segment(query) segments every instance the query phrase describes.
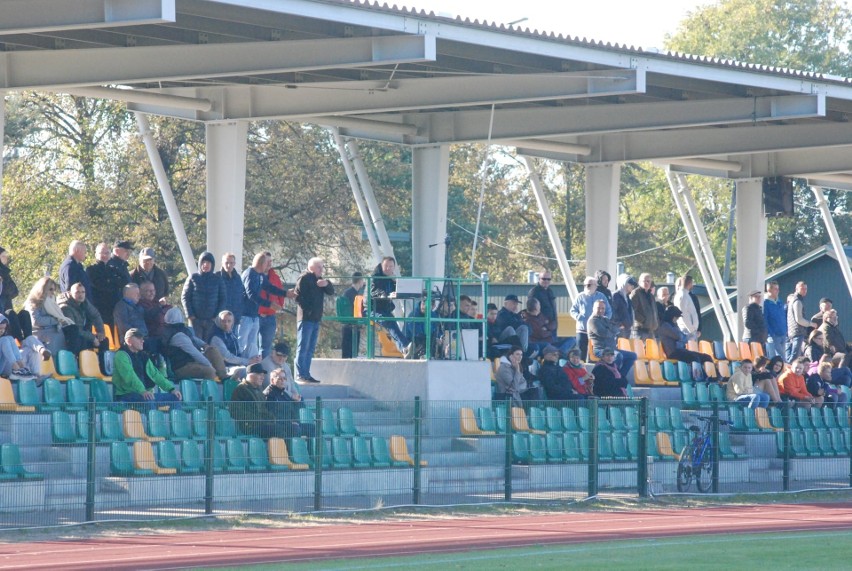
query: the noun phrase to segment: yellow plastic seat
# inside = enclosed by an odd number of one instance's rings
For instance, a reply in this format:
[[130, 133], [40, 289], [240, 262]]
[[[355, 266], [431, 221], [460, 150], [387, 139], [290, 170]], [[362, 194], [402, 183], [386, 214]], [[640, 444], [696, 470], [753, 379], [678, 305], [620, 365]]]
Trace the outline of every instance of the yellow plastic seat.
[[[409, 454], [406, 441], [403, 436], [395, 435], [390, 436], [389, 449], [391, 459], [395, 462], [403, 462], [413, 467], [415, 465], [414, 460]], [[422, 468], [429, 464], [424, 460], [421, 460], [420, 464]]]
[[762, 344], [758, 342], [750, 342], [750, 346], [752, 357], [755, 359], [765, 356], [765, 353]]
[[648, 358], [645, 353], [645, 343], [640, 339], [631, 339], [632, 348], [631, 350], [637, 355], [637, 359], [648, 360]]
[[648, 385], [653, 384], [648, 372], [647, 365], [647, 361], [643, 360], [637, 360], [634, 364], [634, 379], [636, 385]]
[[754, 408], [755, 419], [758, 427], [764, 430], [783, 431], [783, 428], [777, 428], [772, 425], [769, 419], [767, 411], [765, 408]]
[[713, 350], [713, 346], [711, 342], [707, 340], [701, 340], [697, 343], [699, 348], [698, 351], [704, 354], [709, 356], [715, 360], [716, 360], [715, 355]]
[[645, 357], [649, 360], [660, 361], [665, 360], [664, 354], [661, 345], [654, 339], [650, 338], [645, 341]]
[[89, 349], [80, 351], [78, 358], [80, 369], [80, 374], [84, 377], [88, 377], [100, 379], [108, 382], [112, 382], [112, 377], [105, 375], [101, 372], [97, 354], [94, 350]]
[[66, 381], [74, 377], [71, 375], [60, 375], [55, 368], [55, 363], [52, 355], [46, 360], [42, 360], [40, 364], [40, 369], [39, 373], [42, 377], [46, 375], [60, 381]]
[[686, 344], [686, 349], [694, 352], [698, 352], [699, 350], [699, 346], [698, 341], [694, 339], [690, 339]]
[[754, 361], [755, 357], [752, 353], [751, 347], [749, 343], [744, 342], [740, 341], [738, 345], [739, 350], [739, 354], [742, 360], [748, 359], [749, 360]]
[[719, 375], [716, 366], [712, 361], [708, 361], [703, 364], [705, 373], [708, 378], [717, 378]]
[[512, 413], [512, 429], [516, 432], [527, 432], [544, 435], [547, 432], [539, 430], [534, 430], [529, 427], [527, 417], [524, 409], [520, 407], [512, 407], [511, 411]]
[[722, 360], [716, 362], [716, 366], [720, 377], [726, 378], [730, 378], [732, 373], [731, 374], [730, 362]]
[[661, 365], [659, 361], [651, 360], [653, 361], [648, 361], [648, 368], [649, 376], [651, 380], [653, 385], [665, 385], [669, 384], [665, 379], [663, 374]]
[[672, 446], [671, 439], [668, 433], [664, 432], [658, 432], [655, 437], [656, 441], [657, 449], [660, 455], [664, 457], [670, 457], [676, 460], [680, 461], [681, 454], [675, 451]]
[[627, 338], [619, 337], [617, 340], [617, 349], [623, 351], [633, 351], [631, 340]]
[[739, 346], [737, 342], [731, 341], [724, 341], [725, 355], [729, 361], [739, 361], [743, 359], [740, 355]]
[[35, 406], [24, 406], [17, 403], [12, 385], [10, 380], [5, 378], [0, 377], [0, 411], [9, 412], [35, 412]]
[[169, 475], [178, 473], [175, 468], [163, 468], [158, 465], [154, 456], [153, 450], [150, 442], [146, 441], [139, 441], [134, 443], [132, 451], [134, 468], [138, 470], [150, 470], [157, 475]]
[[268, 440], [267, 447], [270, 464], [274, 466], [285, 466], [290, 470], [309, 470], [309, 464], [301, 464], [295, 463], [290, 459], [289, 454], [285, 440], [281, 438], [277, 438], [273, 437]]
[[460, 427], [462, 435], [480, 436], [491, 435], [495, 435], [495, 432], [491, 431], [483, 431], [478, 427], [474, 412], [471, 408], [463, 407], [459, 409], [460, 419]]
[[132, 440], [139, 440], [149, 442], [156, 442], [165, 439], [162, 437], [153, 437], [148, 435], [145, 431], [141, 415], [138, 410], [128, 409], [122, 413], [122, 425], [125, 438]]

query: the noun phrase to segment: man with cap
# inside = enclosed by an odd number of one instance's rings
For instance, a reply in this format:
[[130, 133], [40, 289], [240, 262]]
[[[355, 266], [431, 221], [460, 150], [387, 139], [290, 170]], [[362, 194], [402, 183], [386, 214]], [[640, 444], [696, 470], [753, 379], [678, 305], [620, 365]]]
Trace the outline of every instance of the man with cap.
[[634, 319], [634, 314], [630, 294], [638, 285], [635, 279], [631, 276], [627, 274], [621, 274], [617, 277], [616, 284], [618, 289], [613, 293], [612, 304], [612, 320], [619, 328], [618, 337], [629, 338]]
[[117, 240], [113, 247], [112, 255], [106, 264], [111, 266], [121, 278], [120, 288], [131, 282], [128, 259], [133, 248], [133, 244], [126, 240]]
[[821, 326], [823, 322], [824, 318], [824, 314], [832, 309], [833, 303], [831, 299], [827, 297], [822, 297], [819, 301], [819, 310], [811, 319], [812, 322], [815, 323], [817, 328]]
[[519, 308], [520, 304], [518, 296], [514, 294], [509, 294], [505, 296], [503, 306], [498, 312], [495, 320], [493, 326], [489, 328], [489, 335], [497, 338], [499, 342], [503, 342], [514, 336], [517, 337], [524, 352], [527, 352], [529, 341], [529, 327], [525, 324], [523, 319], [519, 312]]
[[[159, 403], [168, 403], [175, 408], [179, 407], [182, 396], [173, 383], [161, 373], [144, 350], [144, 333], [138, 329], [132, 327], [124, 334], [124, 343], [114, 356], [112, 381], [115, 394], [115, 400], [120, 402], [147, 403], [152, 409]], [[158, 387], [160, 392], [154, 391]]]
[[142, 249], [139, 254], [139, 262], [137, 266], [130, 274], [131, 281], [139, 285], [146, 281], [150, 282], [154, 285], [155, 291], [155, 299], [161, 300], [167, 297], [169, 292], [169, 284], [168, 279], [165, 273], [155, 262], [155, 253], [153, 248], [148, 247]]
[[749, 304], [743, 308], [742, 313], [744, 326], [743, 333], [743, 341], [747, 343], [758, 342], [763, 347], [767, 341], [768, 335], [767, 327], [762, 308], [762, 290], [755, 290], [749, 293]]
[[616, 351], [618, 334], [620, 330], [619, 326], [611, 319], [606, 317], [606, 302], [602, 300], [596, 300], [593, 306], [593, 314], [587, 322], [587, 333], [592, 342], [595, 356], [601, 358], [605, 349], [615, 350], [615, 365], [619, 370], [622, 377], [626, 378], [637, 357], [636, 353], [629, 351]]
[[111, 256], [110, 246], [103, 242], [97, 245], [95, 251], [95, 263], [86, 267], [86, 273], [91, 283], [91, 288], [87, 289], [87, 297], [99, 312], [105, 324], [114, 325], [113, 310], [122, 297], [122, 278], [114, 267], [107, 264]]
[[537, 375], [545, 391], [548, 400], [556, 400], [560, 401], [569, 400], [576, 400], [584, 398], [575, 391], [570, 379], [564, 370], [558, 366], [559, 354], [559, 350], [552, 345], [547, 345], [542, 350], [542, 363]]
[[588, 276], [584, 280], [584, 291], [580, 293], [571, 307], [570, 314], [577, 322], [577, 341], [582, 360], [586, 360], [588, 355], [588, 343], [587, 324], [589, 319], [593, 314], [595, 302], [602, 301], [605, 305], [605, 315], [608, 319], [612, 317], [612, 310], [610, 305], [605, 296], [601, 293], [597, 291], [597, 281], [594, 277]]
[[673, 359], [692, 364], [695, 378], [699, 379], [704, 377], [703, 368], [703, 363], [713, 361], [712, 357], [703, 353], [687, 350], [686, 345], [687, 337], [676, 324], [676, 320], [681, 317], [681, 310], [674, 306], [670, 306], [665, 309], [663, 321], [657, 329], [659, 339], [667, 359]]
[[160, 341], [160, 352], [170, 361], [176, 379], [186, 379], [199, 378], [224, 380], [228, 375], [223, 357], [215, 347], [209, 345], [199, 338], [185, 325], [183, 314], [179, 308], [174, 307], [167, 311], [164, 318], [165, 324]]
[[263, 367], [259, 362], [249, 366], [246, 377], [234, 390], [231, 396], [231, 400], [228, 404], [228, 408], [241, 433], [265, 438], [285, 436], [282, 428], [276, 421], [275, 417], [269, 409], [266, 398], [261, 389], [266, 375]]

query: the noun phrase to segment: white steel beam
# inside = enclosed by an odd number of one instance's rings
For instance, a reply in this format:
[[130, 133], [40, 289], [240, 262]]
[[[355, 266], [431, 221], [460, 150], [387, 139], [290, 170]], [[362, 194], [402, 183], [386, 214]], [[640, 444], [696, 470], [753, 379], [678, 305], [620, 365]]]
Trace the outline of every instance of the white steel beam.
[[431, 36], [386, 36], [359, 38], [208, 44], [64, 50], [5, 52], [0, 59], [0, 87], [17, 90], [179, 80], [279, 73], [323, 69], [337, 69], [411, 62], [431, 61], [435, 60], [435, 38]]
[[612, 275], [616, 275], [619, 219], [619, 207], [621, 166], [619, 162], [614, 164], [589, 166], [585, 170], [585, 205], [586, 267], [587, 275], [592, 275], [596, 270], [603, 269]]
[[533, 189], [546, 230], [557, 260], [572, 306], [579, 294], [576, 286], [576, 282], [571, 271], [563, 245], [555, 225], [550, 207], [539, 176], [530, 157], [523, 156], [526, 165], [528, 170]]
[[844, 247], [838, 233], [822, 188], [815, 186], [811, 186], [812, 190], [814, 194], [833, 248], [839, 265], [849, 292], [852, 297], [852, 271], [850, 267], [849, 259], [846, 255]]
[[372, 222], [377, 234], [381, 251], [383, 256], [387, 256], [394, 257], [393, 247], [388, 234], [381, 214], [381, 210], [375, 197], [370, 179], [359, 153], [358, 142], [353, 139], [349, 139], [346, 144], [357, 178], [365, 199]]
[[214, 105], [210, 100], [164, 94], [153, 91], [128, 89], [120, 89], [104, 87], [80, 87], [62, 91], [75, 96], [83, 97], [152, 105], [159, 107], [166, 107], [199, 111], [210, 111]]
[[763, 188], [762, 179], [737, 180], [736, 187], [736, 251], [737, 269], [736, 274], [738, 318], [734, 321], [737, 326], [737, 341], [741, 340], [743, 328], [742, 309], [749, 304], [748, 294], [754, 290], [764, 291], [766, 264], [767, 222], [763, 209]]
[[176, 203], [170, 183], [152, 134], [147, 116], [141, 113], [135, 113], [138, 129], [146, 149], [150, 163], [154, 172], [179, 249], [187, 271], [187, 276], [197, 271], [197, 264], [183, 224], [181, 215]]
[[0, 35], [40, 33], [61, 30], [113, 27], [175, 22], [175, 0], [3, 0], [0, 4]]
[[235, 254], [237, 267], [242, 268], [245, 206], [247, 145], [248, 122], [236, 122], [229, 124], [206, 124], [206, 150], [207, 184], [206, 202], [207, 212], [207, 227], [206, 231], [207, 249], [215, 255], [217, 260], [227, 251]]

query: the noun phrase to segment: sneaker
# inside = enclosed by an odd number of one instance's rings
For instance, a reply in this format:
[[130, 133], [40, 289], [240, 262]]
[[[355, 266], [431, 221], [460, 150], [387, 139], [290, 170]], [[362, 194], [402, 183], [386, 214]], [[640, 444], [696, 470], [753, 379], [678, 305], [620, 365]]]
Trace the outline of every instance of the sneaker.
[[310, 375], [307, 379], [308, 382], [313, 383], [320, 383], [321, 381], [311, 376]]
[[402, 354], [404, 359], [413, 359], [414, 357], [414, 342], [410, 342], [403, 350]]
[[297, 377], [296, 380], [297, 383], [318, 383], [319, 381], [310, 377]]
[[17, 381], [34, 379], [35, 377], [27, 368], [22, 368], [12, 372], [9, 376], [10, 380], [15, 380]]

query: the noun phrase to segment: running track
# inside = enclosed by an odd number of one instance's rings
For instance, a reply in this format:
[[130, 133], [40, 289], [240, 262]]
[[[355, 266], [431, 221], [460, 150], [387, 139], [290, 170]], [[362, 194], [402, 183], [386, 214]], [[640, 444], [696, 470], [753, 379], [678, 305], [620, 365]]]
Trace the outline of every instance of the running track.
[[572, 513], [526, 516], [481, 517], [457, 519], [308, 526], [300, 527], [198, 532], [75, 540], [20, 543], [0, 543], [0, 569], [55, 569], [72, 570], [115, 569], [173, 569], [186, 567], [387, 556], [396, 556], [548, 544], [564, 544], [621, 539], [656, 538], [690, 534], [714, 534], [746, 532], [841, 530], [852, 529], [852, 503], [834, 504], [783, 504], [737, 507]]

